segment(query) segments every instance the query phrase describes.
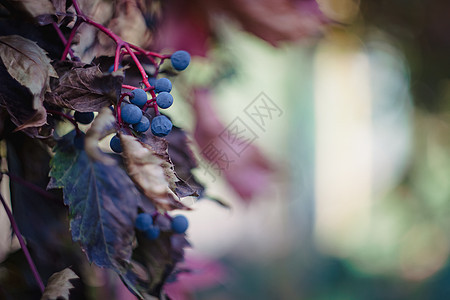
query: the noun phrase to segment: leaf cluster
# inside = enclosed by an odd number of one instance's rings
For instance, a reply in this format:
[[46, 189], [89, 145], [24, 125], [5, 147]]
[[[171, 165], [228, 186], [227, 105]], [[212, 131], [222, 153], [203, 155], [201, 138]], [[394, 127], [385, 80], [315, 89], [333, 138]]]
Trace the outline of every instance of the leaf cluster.
[[[189, 245], [184, 234], [176, 234], [166, 229], [156, 241], [151, 241], [135, 229], [134, 224], [137, 214], [143, 212], [158, 215], [174, 209], [190, 210], [179, 200], [187, 196], [200, 196], [204, 187], [196, 181], [191, 172], [196, 165], [185, 135], [178, 127], [165, 139], [151, 135], [126, 132], [119, 128], [110, 106], [117, 104], [124, 79], [124, 72], [103, 73], [99, 64], [59, 60], [64, 48], [51, 24], [59, 24], [63, 33], [68, 31], [71, 18], [70, 3], [65, 1], [1, 1], [0, 10], [5, 13], [0, 23], [6, 25], [0, 29], [0, 141], [5, 147], [7, 167], [1, 171], [9, 176], [11, 199], [14, 215], [43, 279], [47, 286], [42, 299], [68, 298], [72, 285], [69, 280], [83, 275], [83, 261], [114, 270], [133, 293], [142, 299], [152, 296], [161, 297], [163, 284], [173, 273], [177, 263], [183, 259], [184, 247]], [[20, 253], [14, 253], [1, 264], [13, 272], [1, 278], [2, 285], [10, 287], [4, 297], [34, 298], [38, 287], [28, 278], [30, 274]], [[98, 113], [92, 125], [86, 131], [83, 150], [74, 145], [75, 136], [82, 134], [77, 129], [62, 136], [58, 134], [66, 124], [61, 116], [71, 115], [74, 111]], [[119, 134], [124, 151], [121, 155], [102, 152], [99, 147], [100, 141], [113, 132]], [[86, 298], [84, 291], [74, 293], [71, 298]], [[11, 274], [20, 273], [20, 280]], [[22, 14], [23, 20], [17, 19]]]

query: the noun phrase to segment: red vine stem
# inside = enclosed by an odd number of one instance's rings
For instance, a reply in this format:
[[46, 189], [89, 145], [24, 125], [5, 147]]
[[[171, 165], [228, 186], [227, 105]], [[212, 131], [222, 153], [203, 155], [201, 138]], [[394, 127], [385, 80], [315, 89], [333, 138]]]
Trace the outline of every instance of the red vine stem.
[[[56, 22], [52, 22], [52, 25], [57, 33], [59, 37], [64, 45], [65, 46], [67, 45], [67, 41], [64, 35], [58, 26]], [[73, 51], [69, 46], [69, 51], [68, 53], [70, 54], [71, 58], [74, 58], [75, 56]]]
[[124, 43], [124, 45], [123, 45], [132, 58], [141, 74], [141, 75], [143, 79], [143, 83], [144, 83], [146, 87], [149, 87], [150, 85], [148, 81], [148, 77], [143, 67], [138, 59], [132, 50], [129, 44], [128, 43]]
[[121, 104], [125, 96], [130, 95], [129, 93], [123, 93], [119, 99], [118, 104], [117, 102], [116, 113], [117, 119], [119, 127], [122, 125], [121, 112]]
[[19, 243], [22, 249], [32, 272], [39, 286], [41, 293], [43, 293], [45, 288], [45, 287], [41, 278], [34, 263], [28, 250], [24, 240], [21, 234], [10, 209], [9, 208], [1, 194], [0, 195], [0, 199], [9, 219], [10, 222], [14, 232], [17, 237], [19, 241]]
[[44, 197], [50, 199], [55, 200], [59, 200], [56, 196], [50, 193], [38, 186], [30, 182], [29, 182], [18, 176], [10, 173], [8, 172], [0, 172], [0, 174], [2, 174], [7, 175], [10, 179], [11, 180], [16, 182], [30, 189]]
[[128, 85], [122, 85], [122, 88], [131, 90], [138, 89], [136, 87]]
[[115, 54], [114, 65], [113, 70], [114, 72], [118, 70], [118, 67], [120, 63], [121, 53], [120, 54], [121, 50], [121, 47], [117, 46], [116, 49]]
[[[152, 98], [157, 97], [148, 80], [148, 76], [145, 71], [136, 54], [142, 54], [148, 57], [148, 58], [156, 68], [155, 75], [157, 75], [158, 70], [164, 60], [171, 57], [171, 55], [163, 55], [151, 51], [147, 51], [135, 45], [126, 42], [108, 28], [92, 20], [84, 14], [76, 0], [72, 0], [72, 3], [76, 12], [77, 19], [65, 44], [66, 44], [61, 60], [64, 60], [71, 51], [71, 44], [80, 25], [84, 22], [100, 30], [112, 39], [116, 44], [114, 64], [113, 70], [117, 71], [120, 61], [125, 54], [130, 55], [136, 66], [141, 74], [145, 88], [145, 90], [150, 92]], [[120, 105], [124, 97], [121, 97], [118, 102], [116, 109], [119, 126], [122, 125]], [[65, 115], [61, 113], [55, 112], [65, 117], [75, 125], [78, 133], [79, 131], [78, 127], [71, 117], [69, 118]], [[159, 115], [159, 110], [156, 102], [152, 104], [156, 114]], [[128, 85], [122, 85], [122, 88], [134, 90], [136, 88]], [[64, 43], [64, 37], [58, 27], [57, 31]], [[160, 60], [158, 64], [153, 57], [159, 58]], [[124, 48], [125, 52], [121, 52], [122, 48]]]
[[73, 40], [75, 36], [77, 30], [82, 23], [82, 21], [78, 19], [77, 20], [74, 26], [73, 27], [68, 39], [66, 42], [66, 45], [64, 51], [62, 55], [61, 60], [64, 60], [71, 49], [70, 47]]

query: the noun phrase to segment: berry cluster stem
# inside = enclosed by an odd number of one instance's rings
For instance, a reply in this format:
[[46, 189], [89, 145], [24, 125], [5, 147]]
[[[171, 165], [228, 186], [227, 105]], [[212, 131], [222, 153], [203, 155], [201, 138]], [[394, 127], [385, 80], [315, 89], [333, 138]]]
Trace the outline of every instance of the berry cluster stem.
[[[151, 86], [144, 68], [138, 58], [136, 54], [143, 55], [147, 57], [156, 68], [155, 75], [157, 75], [158, 69], [164, 61], [172, 56], [170, 55], [164, 55], [143, 49], [135, 45], [128, 43], [108, 28], [94, 21], [84, 14], [84, 13], [81, 9], [77, 0], [72, 0], [73, 5], [76, 12], [76, 21], [67, 40], [65, 38], [61, 31], [55, 23], [53, 25], [58, 34], [65, 45], [61, 60], [66, 59], [68, 54], [70, 54], [72, 58], [74, 57], [71, 45], [78, 29], [82, 23], [86, 23], [96, 28], [104, 33], [114, 41], [116, 45], [114, 61], [113, 71], [117, 71], [123, 55], [130, 55], [142, 77], [142, 81], [145, 86], [146, 91], [150, 92], [152, 99], [157, 98], [153, 87]], [[119, 125], [122, 123], [120, 113], [120, 103], [123, 99], [123, 97], [120, 98], [117, 108], [117, 118]], [[156, 115], [160, 114], [159, 109], [156, 102], [149, 103], [145, 108], [151, 105], [155, 111]], [[127, 85], [122, 85], [122, 88], [133, 90], [137, 88]], [[71, 121], [73, 121], [72, 117], [67, 118], [64, 114], [58, 113]], [[75, 122], [71, 122], [75, 125], [78, 134], [79, 130]], [[158, 57], [159, 63], [154, 59]]]

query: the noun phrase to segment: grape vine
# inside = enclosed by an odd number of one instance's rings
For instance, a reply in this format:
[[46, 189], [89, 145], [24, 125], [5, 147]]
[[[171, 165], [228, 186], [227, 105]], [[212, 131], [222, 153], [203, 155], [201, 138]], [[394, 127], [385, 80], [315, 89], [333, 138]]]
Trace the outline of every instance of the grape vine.
[[[204, 187], [192, 179], [193, 158], [184, 135], [160, 110], [169, 108], [173, 104], [172, 83], [168, 78], [160, 77], [160, 68], [168, 59], [175, 73], [186, 69], [190, 62], [189, 52], [180, 50], [168, 55], [156, 53], [127, 42], [108, 28], [88, 17], [81, 8], [77, 0], [73, 0], [66, 6], [67, 11], [55, 12], [67, 21], [57, 23], [54, 19], [41, 25], [51, 26], [62, 50], [50, 52], [21, 34], [0, 36], [1, 79], [16, 89], [0, 89], [0, 112], [6, 111], [8, 118], [5, 122], [11, 129], [1, 132], [1, 138], [13, 146], [19, 136], [36, 147], [44, 147], [40, 152], [50, 164], [41, 168], [49, 172], [50, 182], [45, 177], [37, 186], [15, 174], [14, 164], [8, 163], [9, 170], [0, 171], [11, 178], [11, 186], [19, 184], [44, 198], [53, 197], [67, 206], [72, 240], [78, 243], [90, 262], [115, 271], [131, 292], [141, 299], [151, 296], [162, 297], [164, 284], [168, 277], [176, 277], [178, 261], [183, 260], [188, 224], [186, 217], [179, 215], [173, 217], [167, 212], [175, 209], [190, 210], [179, 199], [188, 196], [199, 196]], [[72, 47], [82, 24], [93, 27], [102, 32], [115, 43], [114, 62], [107, 72], [102, 72], [96, 62], [86, 63], [81, 61]], [[27, 220], [15, 219], [14, 213], [21, 213], [14, 208], [17, 196], [12, 194], [13, 213], [0, 197], [41, 294], [48, 293], [46, 286], [48, 275], [39, 274], [39, 261], [35, 265], [32, 251], [28, 251], [21, 233], [27, 238], [28, 246], [34, 249], [39, 243], [28, 229], [19, 231], [20, 224], [26, 224]], [[128, 68], [136, 68], [141, 78], [136, 85], [123, 83]], [[170, 148], [176, 149], [190, 162], [188, 167], [172, 162]], [[61, 137], [55, 132], [65, 119], [74, 126], [74, 130]], [[112, 153], [103, 153], [97, 144], [109, 134]], [[154, 67], [149, 77], [142, 63], [143, 58]], [[21, 94], [31, 105], [19, 105], [15, 100]], [[82, 272], [72, 260], [63, 267], [72, 267], [76, 273]], [[50, 274], [68, 274], [52, 266]], [[62, 189], [64, 195], [54, 196], [52, 191]], [[65, 249], [59, 244], [52, 247], [63, 253]], [[174, 130], [178, 139], [171, 139], [167, 136]], [[126, 66], [126, 57], [131, 58], [133, 66]], [[53, 147], [52, 157], [48, 156], [48, 146]], [[176, 169], [182, 170], [183, 178], [177, 174]], [[86, 131], [79, 125], [90, 125]], [[67, 211], [58, 210], [67, 216]]]

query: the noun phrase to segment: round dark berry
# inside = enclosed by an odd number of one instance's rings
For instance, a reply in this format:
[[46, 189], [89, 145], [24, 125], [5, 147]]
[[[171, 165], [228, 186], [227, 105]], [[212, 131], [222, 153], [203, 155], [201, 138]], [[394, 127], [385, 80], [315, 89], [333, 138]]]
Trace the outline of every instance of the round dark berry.
[[151, 130], [153, 134], [153, 135], [161, 137], [169, 134], [172, 128], [172, 123], [166, 116], [162, 115], [153, 118], [151, 122]]
[[[108, 73], [112, 73], [114, 70], [114, 64], [110, 66], [108, 70]], [[118, 66], [118, 70], [124, 67], [120, 64]]]
[[121, 109], [121, 114], [122, 120], [126, 123], [131, 124], [135, 124], [139, 123], [142, 117], [142, 113], [141, 109], [137, 106], [133, 104], [125, 104]]
[[143, 231], [145, 231], [149, 229], [153, 224], [153, 220], [151, 215], [147, 213], [142, 213], [138, 215], [135, 221], [135, 226], [138, 230]]
[[155, 84], [155, 91], [156, 93], [165, 92], [170, 92], [172, 88], [172, 84], [170, 80], [166, 78], [161, 78], [157, 80]]
[[154, 222], [154, 224], [160, 228], [160, 231], [167, 231], [171, 230], [171, 218], [170, 218], [163, 214], [158, 214], [155, 219]]
[[156, 226], [152, 225], [150, 225], [150, 227], [145, 231], [146, 235], [150, 240], [154, 240], [158, 238], [160, 233], [160, 229]]
[[175, 70], [181, 71], [187, 68], [190, 62], [190, 54], [187, 52], [183, 50], [178, 50], [180, 51], [177, 51], [171, 55], [171, 63]]
[[167, 92], [162, 92], [158, 94], [156, 98], [156, 102], [159, 107], [163, 109], [166, 109], [170, 107], [173, 103], [173, 98], [171, 94]]
[[121, 145], [120, 138], [116, 135], [112, 137], [110, 141], [110, 148], [116, 153], [121, 153], [123, 150]]
[[131, 103], [136, 105], [142, 108], [146, 103], [147, 101], [147, 93], [142, 89], [136, 89], [131, 92], [131, 93], [133, 96], [133, 97], [130, 101]]
[[142, 116], [142, 117], [139, 123], [133, 125], [133, 129], [137, 132], [144, 132], [148, 130], [150, 126], [150, 122], [148, 118], [146, 116]]
[[174, 232], [179, 233], [184, 233], [187, 229], [189, 225], [188, 221], [186, 217], [182, 215], [178, 215], [172, 218], [171, 227]]
[[92, 112], [83, 112], [75, 111], [74, 115], [74, 119], [79, 123], [84, 124], [88, 124], [92, 122], [94, 118], [94, 113]]
[[154, 87], [155, 87], [157, 79], [154, 77], [150, 77], [148, 78], [149, 84]]

